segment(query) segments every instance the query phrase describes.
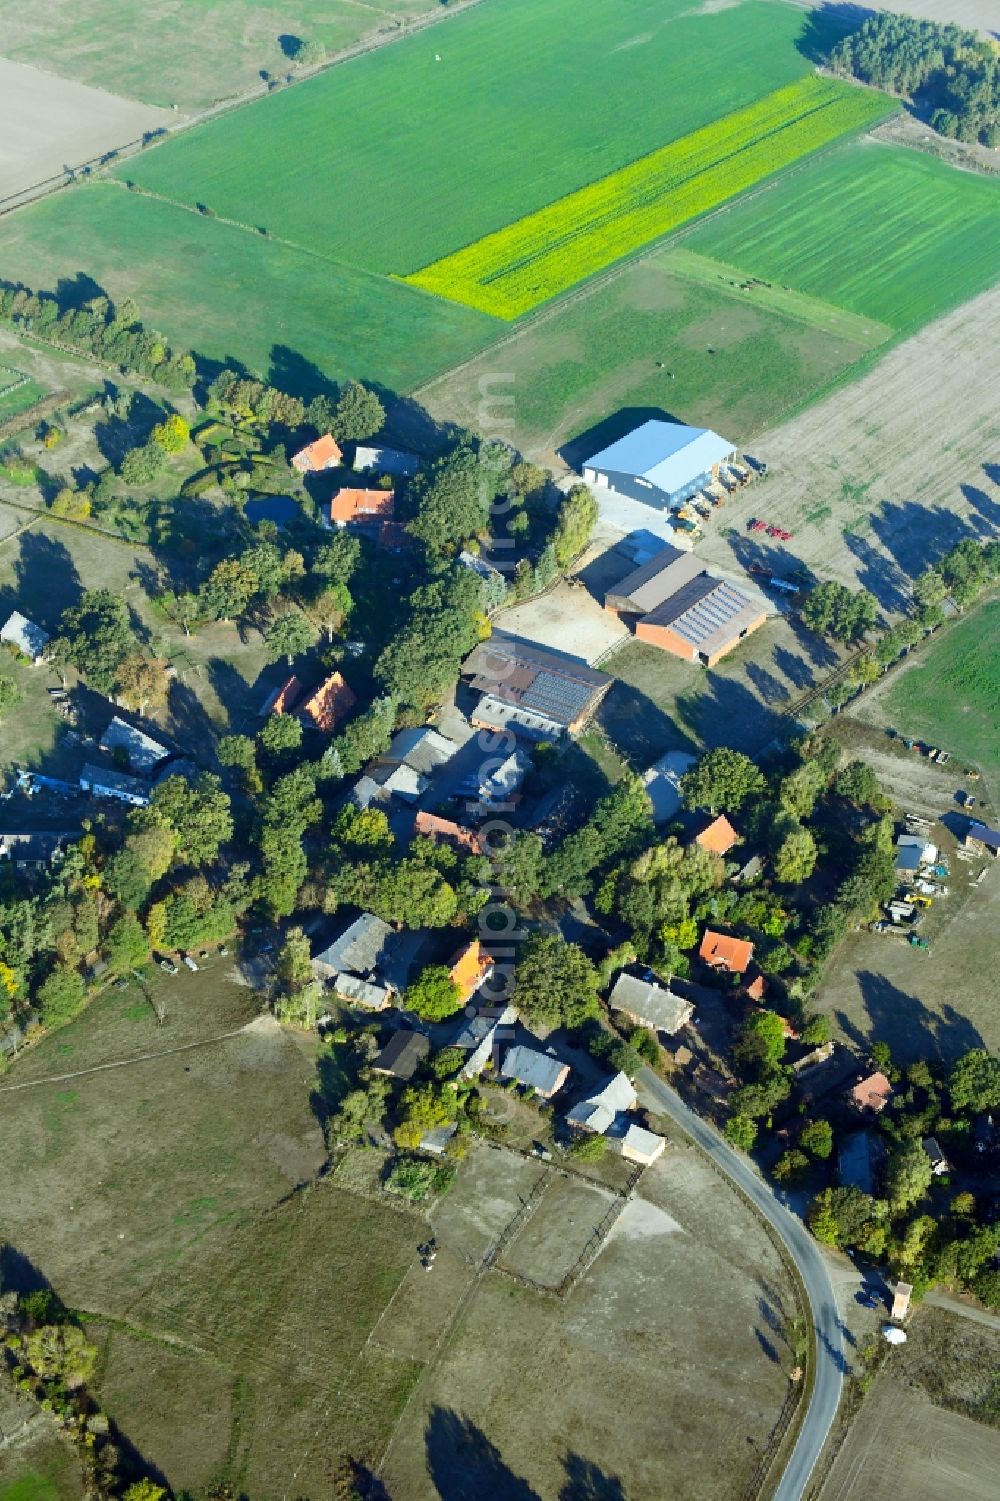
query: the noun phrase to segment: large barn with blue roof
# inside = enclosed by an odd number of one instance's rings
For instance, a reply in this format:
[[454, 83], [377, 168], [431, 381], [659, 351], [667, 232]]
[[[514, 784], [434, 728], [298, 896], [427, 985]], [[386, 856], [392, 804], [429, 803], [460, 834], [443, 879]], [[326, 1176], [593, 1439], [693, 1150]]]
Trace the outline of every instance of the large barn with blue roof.
[[583, 477], [587, 482], [606, 486], [617, 493], [655, 508], [665, 510], [682, 503], [717, 477], [719, 465], [734, 458], [736, 452], [733, 444], [712, 431], [652, 418], [584, 462]]

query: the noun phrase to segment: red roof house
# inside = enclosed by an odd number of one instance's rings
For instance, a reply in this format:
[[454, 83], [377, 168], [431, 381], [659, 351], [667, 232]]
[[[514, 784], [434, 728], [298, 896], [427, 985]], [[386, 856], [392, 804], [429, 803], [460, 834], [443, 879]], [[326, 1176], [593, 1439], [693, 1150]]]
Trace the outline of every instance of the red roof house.
[[711, 852], [724, 856], [733, 846], [739, 842], [740, 836], [725, 816], [721, 814], [708, 822], [694, 838], [694, 843]]
[[341, 526], [353, 523], [389, 522], [394, 518], [394, 491], [382, 489], [352, 488], [345, 487], [338, 490], [332, 498], [330, 505], [330, 521]]
[[297, 452], [290, 461], [293, 468], [303, 474], [322, 472], [337, 467], [341, 464], [343, 456], [341, 448], [332, 434], [327, 433]]
[[303, 705], [301, 712], [309, 718], [317, 728], [325, 732], [331, 732], [338, 722], [356, 703], [356, 696], [347, 684], [340, 672], [334, 672], [311, 696]]
[[464, 853], [479, 855], [485, 854], [486, 843], [478, 831], [467, 829], [452, 821], [424, 811], [419, 811], [416, 815], [414, 823], [414, 834], [432, 839], [435, 843], [449, 843]]
[[458, 987], [463, 1003], [467, 1002], [490, 975], [494, 967], [493, 960], [482, 948], [479, 939], [471, 941], [454, 955], [450, 962], [450, 977]]
[[856, 1083], [850, 1091], [850, 1099], [857, 1108], [879, 1114], [885, 1107], [893, 1092], [891, 1083], [884, 1073], [877, 1071]]
[[717, 933], [706, 929], [699, 950], [700, 957], [712, 968], [742, 975], [747, 968], [753, 956], [754, 947], [753, 943]]

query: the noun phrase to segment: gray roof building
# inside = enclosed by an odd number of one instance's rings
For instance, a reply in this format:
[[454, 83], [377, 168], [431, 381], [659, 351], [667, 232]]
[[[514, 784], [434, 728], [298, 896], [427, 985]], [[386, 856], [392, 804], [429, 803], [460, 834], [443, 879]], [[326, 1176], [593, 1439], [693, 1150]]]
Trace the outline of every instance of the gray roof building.
[[364, 978], [374, 977], [384, 960], [394, 931], [384, 921], [369, 913], [362, 913], [331, 943], [313, 958], [313, 966], [322, 977], [331, 978], [344, 972]]
[[606, 1080], [602, 1088], [576, 1104], [567, 1114], [566, 1119], [570, 1125], [602, 1135], [609, 1129], [618, 1115], [633, 1109], [637, 1101], [636, 1091], [625, 1072], [620, 1072]]
[[80, 832], [9, 832], [0, 834], [0, 860], [9, 860], [13, 866], [47, 866], [64, 851], [66, 844], [78, 840], [81, 836]]
[[171, 754], [170, 748], [116, 715], [108, 725], [99, 743], [101, 750], [110, 755], [117, 750], [122, 751], [127, 755], [130, 768], [136, 772], [148, 774]]
[[674, 1033], [689, 1022], [694, 1009], [690, 1003], [666, 988], [623, 972], [618, 978], [609, 997], [610, 1005], [641, 1025], [670, 1034]]
[[379, 759], [387, 763], [404, 763], [422, 775], [428, 776], [451, 759], [460, 749], [459, 744], [428, 726], [400, 730], [393, 738], [388, 748]]
[[703, 565], [690, 553], [668, 545], [641, 566], [633, 570], [604, 595], [605, 608], [624, 614], [645, 615], [668, 599], [681, 587], [703, 570]]
[[703, 572], [682, 585], [675, 593], [645, 615], [637, 627], [637, 637], [647, 639], [646, 633], [667, 627], [696, 651], [709, 658], [726, 649], [757, 625], [766, 614], [763, 604], [732, 584]]
[[365, 1010], [382, 1011], [391, 1005], [395, 992], [386, 987], [345, 972], [333, 974], [329, 981], [336, 994], [353, 1005]]
[[524, 1086], [532, 1088], [540, 1096], [548, 1098], [555, 1094], [569, 1076], [570, 1067], [552, 1053], [544, 1053], [523, 1044], [519, 1044], [509, 1049], [504, 1059], [501, 1071], [503, 1078], [514, 1080]]
[[973, 821], [966, 832], [965, 838], [967, 842], [977, 843], [995, 855], [1000, 852], [1000, 833], [977, 821]]
[[109, 797], [136, 806], [146, 806], [150, 801], [150, 785], [137, 778], [115, 770], [110, 771], [87, 763], [80, 774], [79, 785], [82, 790], [91, 792], [95, 795]]
[[50, 640], [49, 634], [18, 611], [14, 610], [0, 629], [0, 641], [14, 645], [20, 653], [34, 663], [38, 663], [44, 655], [45, 648]]
[[405, 1029], [397, 1030], [372, 1062], [372, 1070], [406, 1081], [411, 1080], [430, 1051], [430, 1040], [420, 1033]]
[[734, 445], [714, 432], [658, 419], [650, 419], [584, 462], [583, 478], [592, 483], [601, 483], [615, 491], [660, 510], [693, 494], [712, 479], [719, 464], [735, 456]]
[[618, 1141], [620, 1154], [628, 1160], [645, 1165], [649, 1165], [664, 1153], [666, 1144], [665, 1138], [631, 1121]]
[[643, 773], [643, 785], [651, 801], [654, 823], [661, 824], [669, 821], [679, 812], [682, 803], [681, 778], [695, 763], [696, 757], [686, 752], [668, 752]]
[[417, 473], [420, 461], [416, 455], [386, 447], [358, 446], [356, 450], [353, 467], [356, 472], [373, 472], [394, 476], [411, 476]]

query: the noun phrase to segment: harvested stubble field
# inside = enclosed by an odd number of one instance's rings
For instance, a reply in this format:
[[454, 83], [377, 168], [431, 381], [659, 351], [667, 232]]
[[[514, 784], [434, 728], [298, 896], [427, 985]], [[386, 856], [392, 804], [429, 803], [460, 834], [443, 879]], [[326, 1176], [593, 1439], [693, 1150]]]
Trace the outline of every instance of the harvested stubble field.
[[718, 206], [843, 135], [876, 123], [893, 107], [882, 95], [809, 75], [650, 154], [408, 277], [409, 283], [508, 320], [516, 318], [645, 245]]
[[4, 140], [0, 166], [0, 201], [62, 175], [67, 165], [78, 166], [139, 140], [145, 132], [156, 130], [173, 121], [172, 114], [89, 87], [80, 82], [54, 77], [49, 73], [4, 57], [0, 58], [0, 139]]
[[[388, 1489], [400, 1501], [429, 1501], [436, 1496], [517, 1497], [527, 1501], [564, 1495], [627, 1495], [631, 1501], [661, 1501], [665, 1495], [683, 1494], [692, 1501], [726, 1501], [739, 1496], [785, 1400], [791, 1361], [779, 1330], [792, 1309], [792, 1292], [770, 1243], [748, 1211], [694, 1151], [678, 1145], [645, 1174], [594, 1265], [565, 1300], [535, 1293], [494, 1272], [482, 1282], [404, 1415], [384, 1466]], [[567, 1257], [553, 1230], [562, 1204], [583, 1235], [597, 1194], [591, 1186], [561, 1179], [547, 1220], [548, 1193], [509, 1251], [519, 1270], [544, 1283], [557, 1281]], [[500, 1153], [464, 1165], [477, 1173], [482, 1194], [490, 1194], [489, 1168], [504, 1171]], [[441, 1213], [435, 1213], [435, 1231], [445, 1247], [449, 1242]], [[627, 1400], [627, 1393], [646, 1393], [647, 1400]]]
[[941, 1501], [945, 1497], [971, 1501], [993, 1501], [1000, 1464], [1000, 1435], [996, 1388], [1000, 1335], [949, 1312], [923, 1306], [913, 1318], [907, 1346], [893, 1353], [890, 1367], [882, 1371], [852, 1426], [820, 1492], [818, 1501], [850, 1501], [862, 1495], [874, 1501], [894, 1501], [901, 1495], [912, 1501]]

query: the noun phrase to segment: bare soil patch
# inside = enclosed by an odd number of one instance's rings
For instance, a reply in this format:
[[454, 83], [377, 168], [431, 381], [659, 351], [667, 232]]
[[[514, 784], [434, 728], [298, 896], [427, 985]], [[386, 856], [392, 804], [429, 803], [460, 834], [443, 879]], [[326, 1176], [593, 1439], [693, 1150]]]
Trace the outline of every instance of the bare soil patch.
[[155, 108], [0, 57], [0, 141], [0, 201], [62, 175], [67, 167], [75, 168], [140, 139], [145, 132], [156, 130], [176, 121], [173, 112]]
[[[600, 1256], [565, 1301], [532, 1292], [493, 1272], [486, 1277], [405, 1415], [389, 1452], [384, 1477], [398, 1501], [429, 1501], [438, 1496], [556, 1497], [571, 1480], [587, 1495], [627, 1495], [631, 1501], [655, 1501], [681, 1493], [691, 1501], [726, 1501], [739, 1495], [782, 1407], [791, 1362], [780, 1333], [781, 1319], [792, 1310], [792, 1292], [773, 1247], [747, 1209], [694, 1151], [679, 1147], [648, 1170]], [[591, 1187], [563, 1179], [559, 1197], [573, 1216], [595, 1197]], [[549, 1239], [545, 1226], [547, 1195], [538, 1214], [537, 1247]], [[534, 1219], [524, 1230], [523, 1250], [534, 1232]]]
[[605, 612], [600, 603], [580, 585], [564, 580], [540, 597], [505, 611], [497, 619], [498, 626], [506, 633], [591, 663], [599, 660], [609, 651], [629, 637], [628, 629], [615, 617]]

